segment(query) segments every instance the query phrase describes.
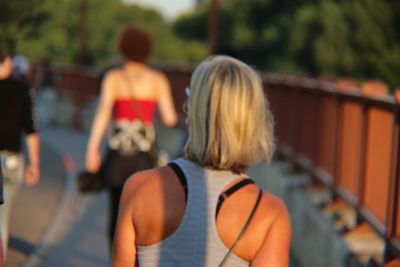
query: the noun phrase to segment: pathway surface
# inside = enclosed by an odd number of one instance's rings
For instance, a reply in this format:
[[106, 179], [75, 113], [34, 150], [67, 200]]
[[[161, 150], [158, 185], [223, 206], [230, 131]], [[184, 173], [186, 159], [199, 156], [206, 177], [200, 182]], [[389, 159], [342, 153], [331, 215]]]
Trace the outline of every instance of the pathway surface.
[[71, 266], [109, 266], [109, 256], [106, 237], [107, 201], [106, 193], [94, 195], [82, 195], [75, 191], [74, 180], [77, 170], [83, 169], [84, 155], [87, 138], [85, 134], [62, 128], [51, 128], [41, 131], [42, 147], [42, 175], [40, 183], [33, 187], [24, 187], [20, 192], [13, 208], [10, 247], [7, 263], [8, 267], [55, 266], [64, 267]]

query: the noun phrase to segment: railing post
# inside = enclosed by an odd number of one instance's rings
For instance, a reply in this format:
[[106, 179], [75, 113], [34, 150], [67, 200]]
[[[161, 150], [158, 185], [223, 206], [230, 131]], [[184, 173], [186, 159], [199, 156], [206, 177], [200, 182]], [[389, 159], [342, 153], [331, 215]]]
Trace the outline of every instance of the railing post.
[[360, 212], [362, 208], [363, 203], [362, 203], [364, 195], [365, 177], [365, 170], [366, 166], [365, 162], [367, 157], [366, 155], [367, 151], [367, 141], [368, 119], [368, 105], [364, 99], [361, 104], [362, 105], [361, 118], [360, 144], [360, 158], [358, 168], [358, 178], [357, 176], [358, 184], [357, 182], [356, 204], [357, 209], [356, 226], [362, 222], [362, 217], [360, 216]]
[[[389, 200], [389, 206], [387, 214], [388, 220], [388, 230], [386, 238], [387, 243], [386, 244], [385, 253], [384, 257], [386, 262], [392, 260], [395, 256], [395, 255], [400, 253], [400, 242], [398, 234], [400, 221], [399, 220], [400, 212], [399, 214], [400, 202], [399, 204], [400, 198], [399, 194], [400, 192], [400, 147], [400, 88], [395, 92], [396, 102], [394, 123], [393, 136], [393, 145], [391, 155], [391, 171], [390, 176], [391, 178]], [[397, 253], [396, 253], [392, 250], [397, 250]]]

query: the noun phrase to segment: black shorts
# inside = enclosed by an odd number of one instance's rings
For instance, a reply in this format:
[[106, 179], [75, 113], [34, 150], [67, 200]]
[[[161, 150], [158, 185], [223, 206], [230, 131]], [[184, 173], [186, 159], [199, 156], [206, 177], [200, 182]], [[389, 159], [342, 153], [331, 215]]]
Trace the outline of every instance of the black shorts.
[[127, 179], [133, 174], [139, 171], [149, 169], [155, 167], [154, 157], [151, 153], [143, 152], [138, 152], [132, 155], [126, 154], [120, 154], [117, 150], [113, 150], [109, 149], [106, 155], [102, 168], [103, 176], [105, 180], [107, 185], [112, 188], [121, 188], [124, 184]]

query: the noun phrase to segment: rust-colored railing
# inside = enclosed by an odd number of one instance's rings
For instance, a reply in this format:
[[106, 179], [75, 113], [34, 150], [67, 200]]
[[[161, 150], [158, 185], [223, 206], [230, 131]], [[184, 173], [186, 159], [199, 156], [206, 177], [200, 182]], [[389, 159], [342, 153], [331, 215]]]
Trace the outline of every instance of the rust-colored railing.
[[382, 236], [388, 241], [388, 250], [400, 250], [399, 176], [400, 154], [399, 138], [400, 114], [400, 106], [395, 97], [387, 95], [387, 88], [384, 84], [374, 81], [365, 83], [359, 88], [353, 83], [343, 81], [336, 84], [328, 82], [320, 82], [316, 80], [276, 74], [267, 74], [263, 77], [266, 84], [267, 91], [276, 120], [277, 135], [280, 151], [290, 160], [308, 172], [319, 181], [328, 186], [334, 195], [343, 199], [356, 209], [361, 220], [368, 222]]

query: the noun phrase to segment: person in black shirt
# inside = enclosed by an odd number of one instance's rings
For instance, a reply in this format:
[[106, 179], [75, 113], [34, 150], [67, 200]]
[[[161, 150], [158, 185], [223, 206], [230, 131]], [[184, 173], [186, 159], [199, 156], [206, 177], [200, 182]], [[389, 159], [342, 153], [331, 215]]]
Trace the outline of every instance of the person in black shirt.
[[[5, 260], [5, 255], [7, 250], [9, 231], [9, 217], [14, 197], [25, 180], [26, 185], [33, 185], [38, 182], [40, 175], [40, 171], [39, 167], [40, 161], [40, 139], [38, 133], [38, 127], [36, 115], [33, 111], [33, 106], [32, 95], [27, 84], [11, 79], [12, 67], [12, 59], [0, 48], [0, 153], [1, 163], [4, 179], [4, 203], [0, 208], [0, 227], [3, 249], [3, 260]], [[25, 169], [24, 160], [22, 153], [22, 146], [21, 137], [24, 133], [25, 136], [29, 161]]]

